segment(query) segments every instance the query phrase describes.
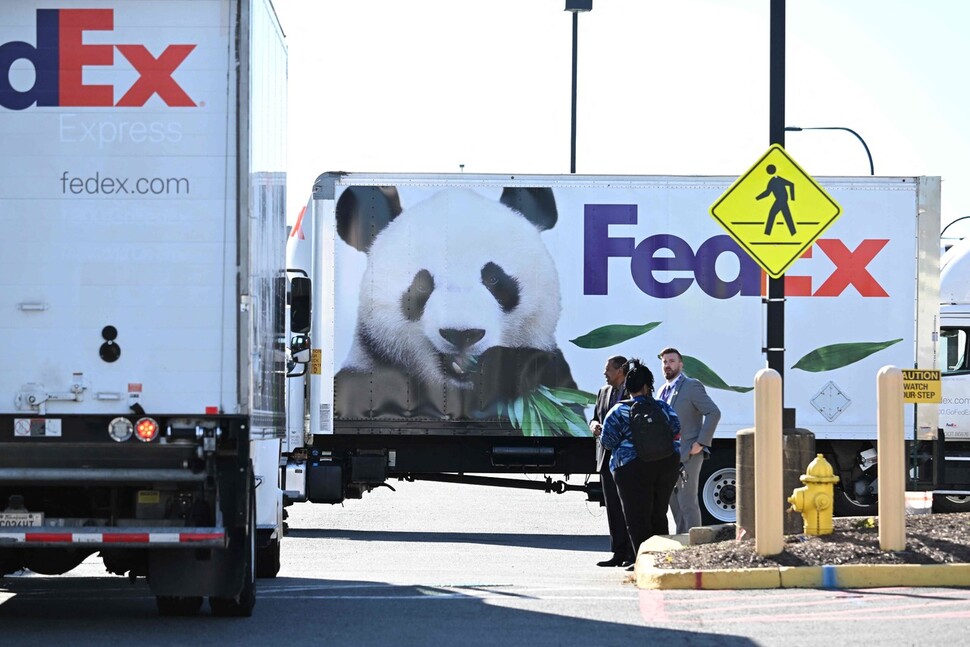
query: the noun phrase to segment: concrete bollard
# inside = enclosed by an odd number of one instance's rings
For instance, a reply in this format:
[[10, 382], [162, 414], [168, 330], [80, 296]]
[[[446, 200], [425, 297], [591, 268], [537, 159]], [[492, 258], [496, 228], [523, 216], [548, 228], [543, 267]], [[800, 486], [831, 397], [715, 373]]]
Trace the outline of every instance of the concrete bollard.
[[755, 377], [755, 471], [758, 475], [758, 486], [755, 492], [755, 548], [758, 555], [768, 556], [780, 553], [784, 550], [783, 520], [783, 508], [778, 505], [779, 498], [783, 497], [782, 480], [782, 380], [778, 371], [766, 368], [759, 371]]
[[903, 379], [902, 370], [893, 366], [885, 366], [877, 373], [877, 435], [879, 495], [878, 499], [880, 548], [885, 551], [900, 551], [905, 549], [905, 502], [906, 466], [904, 428]]

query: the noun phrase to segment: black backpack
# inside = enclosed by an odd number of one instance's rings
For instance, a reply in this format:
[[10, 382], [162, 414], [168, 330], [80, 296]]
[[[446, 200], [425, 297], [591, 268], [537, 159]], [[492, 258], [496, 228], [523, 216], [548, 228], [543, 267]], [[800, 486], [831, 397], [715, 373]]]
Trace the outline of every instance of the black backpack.
[[669, 420], [655, 399], [649, 397], [642, 401], [634, 400], [623, 401], [630, 404], [630, 426], [634, 445], [638, 456], [642, 461], [650, 462], [669, 457], [675, 453], [673, 436]]

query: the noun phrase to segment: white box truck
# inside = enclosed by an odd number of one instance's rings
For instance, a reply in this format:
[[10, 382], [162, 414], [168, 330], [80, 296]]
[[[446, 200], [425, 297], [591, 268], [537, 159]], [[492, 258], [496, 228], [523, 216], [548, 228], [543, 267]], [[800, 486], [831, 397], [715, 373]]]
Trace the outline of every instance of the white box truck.
[[249, 616], [255, 600], [254, 578], [278, 571], [282, 510], [278, 452], [285, 427], [284, 210], [286, 48], [270, 0], [213, 0], [138, 2], [119, 0], [25, 0], [0, 7], [0, 238], [0, 575], [27, 569], [44, 574], [62, 574], [97, 553], [110, 573], [145, 576], [162, 614], [195, 614], [207, 596], [214, 614]]
[[[587, 424], [606, 358], [615, 354], [644, 359], [662, 381], [658, 351], [672, 345], [685, 355], [685, 372], [703, 381], [722, 412], [710, 457], [705, 463], [699, 494], [706, 522], [735, 520], [735, 433], [753, 425], [753, 378], [764, 365], [766, 275], [709, 214], [709, 208], [734, 180], [727, 177], [424, 175], [330, 173], [319, 176], [310, 200], [289, 233], [289, 266], [295, 294], [312, 294], [313, 313], [297, 343], [307, 346], [305, 376], [290, 381], [285, 498], [338, 503], [396, 477], [507, 484], [500, 473], [592, 474], [595, 448]], [[842, 207], [842, 215], [786, 273], [784, 406], [795, 411], [795, 424], [814, 433], [817, 451], [826, 454], [839, 474], [838, 512], [850, 515], [875, 510], [876, 373], [883, 366], [937, 369], [939, 322], [939, 177], [864, 178], [820, 178], [820, 182]], [[937, 405], [906, 406], [907, 437], [915, 442], [913, 474], [931, 488], [929, 450], [939, 428]], [[570, 486], [547, 481], [523, 483], [562, 492]]]

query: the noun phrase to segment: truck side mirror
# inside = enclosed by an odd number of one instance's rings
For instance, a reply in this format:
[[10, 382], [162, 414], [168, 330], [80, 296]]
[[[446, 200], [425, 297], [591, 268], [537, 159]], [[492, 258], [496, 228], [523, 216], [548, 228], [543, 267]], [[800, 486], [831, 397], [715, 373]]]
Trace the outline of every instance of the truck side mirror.
[[[299, 334], [291, 337], [287, 377], [298, 377], [305, 374], [311, 357], [310, 340], [307, 335]], [[294, 370], [298, 367], [300, 367], [299, 373]]]
[[291, 279], [290, 286], [290, 331], [296, 333], [309, 333], [311, 328], [311, 280], [306, 277], [296, 276]]

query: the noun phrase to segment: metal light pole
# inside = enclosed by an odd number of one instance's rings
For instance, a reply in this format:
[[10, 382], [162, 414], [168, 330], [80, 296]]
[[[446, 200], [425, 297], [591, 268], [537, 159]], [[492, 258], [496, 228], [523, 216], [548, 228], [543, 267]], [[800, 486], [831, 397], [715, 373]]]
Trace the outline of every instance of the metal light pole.
[[578, 55], [578, 13], [592, 11], [592, 0], [565, 0], [565, 11], [572, 12], [572, 89], [571, 122], [570, 173], [576, 173], [576, 131], [577, 109], [577, 77]]
[[970, 216], [962, 216], [953, 220], [943, 227], [940, 234], [941, 239], [943, 238], [946, 231], [949, 227], [958, 222], [965, 220], [970, 219]]
[[873, 159], [868, 146], [863, 138], [853, 129], [846, 127], [837, 126], [815, 127], [804, 127], [786, 126], [784, 130], [791, 132], [798, 132], [806, 130], [839, 130], [848, 132], [857, 138], [862, 144], [866, 152], [870, 168], [870, 175], [874, 175], [874, 170]]

